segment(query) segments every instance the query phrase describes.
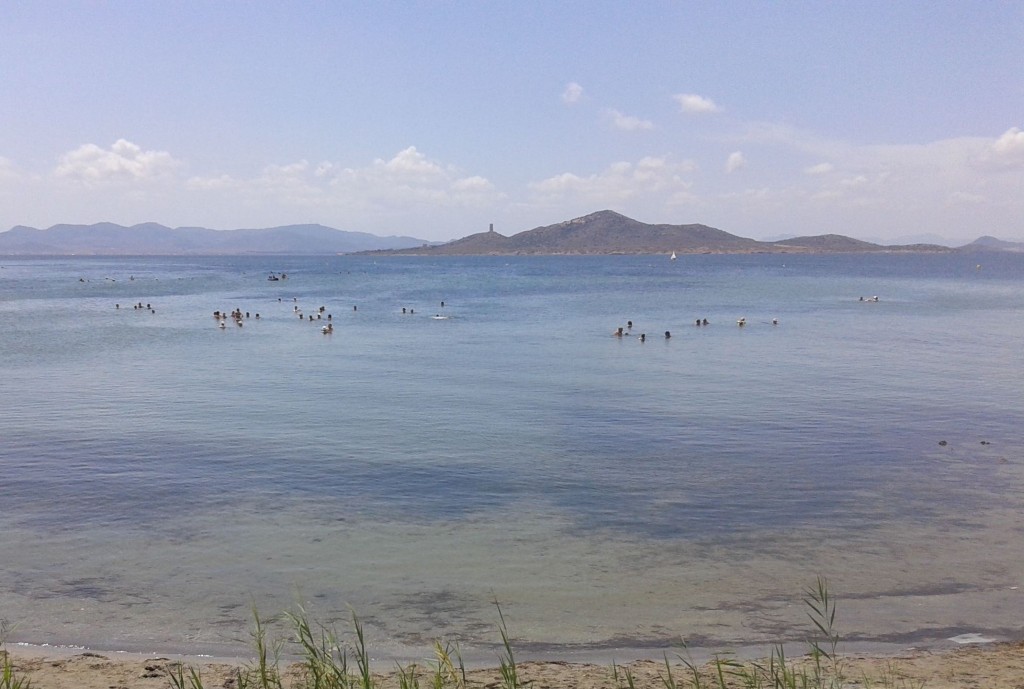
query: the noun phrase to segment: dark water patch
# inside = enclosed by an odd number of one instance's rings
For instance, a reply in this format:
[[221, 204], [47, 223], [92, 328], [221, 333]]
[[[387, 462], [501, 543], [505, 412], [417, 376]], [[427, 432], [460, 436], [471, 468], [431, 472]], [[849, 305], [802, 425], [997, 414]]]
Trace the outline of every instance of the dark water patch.
[[[483, 638], [497, 629], [498, 616], [494, 607], [494, 624], [481, 619], [482, 610], [481, 601], [452, 590], [438, 591], [413, 593], [398, 596], [394, 603], [380, 605], [382, 612], [375, 621], [390, 637], [411, 645], [429, 644], [448, 630], [458, 629], [460, 634], [472, 638]], [[412, 629], [424, 629], [435, 630], [436, 634], [424, 634]], [[389, 621], [402, 619], [402, 625], [394, 625]]]
[[[152, 597], [124, 587], [124, 582], [115, 577], [93, 577], [70, 574], [63, 576], [43, 576], [37, 573], [33, 578], [15, 577], [11, 584], [15, 591], [33, 600], [88, 600], [125, 608], [149, 605], [152, 601]], [[70, 573], [74, 568], [68, 568]]]
[[[215, 439], [205, 441], [157, 436], [95, 438], [54, 433], [22, 440], [15, 448], [0, 441], [0, 456], [18, 457], [7, 461], [5, 492], [0, 498], [12, 522], [57, 533], [92, 524], [173, 532], [177, 517], [222, 512], [239, 505], [310, 503], [323, 518], [395, 520], [423, 524], [466, 519], [523, 505], [542, 505], [564, 516], [572, 532], [600, 530], [657, 539], [708, 539], [745, 533], [823, 527], [837, 531], [870, 528], [883, 524], [940, 522], [957, 529], [972, 529], [974, 512], [994, 505], [991, 494], [959, 473], [918, 476], [916, 468], [881, 462], [882, 448], [863, 448], [858, 457], [806, 456], [779, 461], [769, 454], [735, 455], [723, 452], [654, 454], [617, 452], [599, 444], [589, 444], [584, 452], [528, 461], [441, 464], [436, 456], [422, 464], [376, 459], [369, 461], [336, 450], [316, 458], [303, 448], [264, 454], [251, 445]], [[937, 481], [943, 485], [944, 502], [937, 504], [923, 488]], [[955, 501], [961, 509], [949, 511]]]

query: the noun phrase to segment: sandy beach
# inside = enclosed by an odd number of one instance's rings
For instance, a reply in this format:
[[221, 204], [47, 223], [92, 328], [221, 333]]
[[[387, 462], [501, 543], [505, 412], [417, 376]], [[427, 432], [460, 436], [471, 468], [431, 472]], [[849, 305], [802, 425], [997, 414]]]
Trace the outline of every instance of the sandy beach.
[[[1024, 685], [1024, 642], [964, 646], [953, 650], [930, 651], [913, 650], [891, 655], [844, 655], [842, 661], [848, 687], [873, 687], [947, 689], [1021, 689]], [[17, 676], [27, 678], [34, 689], [144, 689], [170, 686], [170, 676], [181, 661], [167, 657], [119, 657], [115, 655], [84, 652], [74, 654], [46, 656], [14, 649], [8, 651]], [[616, 689], [611, 666], [557, 662], [520, 662], [518, 666], [521, 681], [534, 689]], [[204, 687], [237, 688], [237, 669], [246, 665], [190, 659], [186, 664], [200, 669]], [[631, 672], [637, 689], [664, 689], [664, 662], [644, 660], [621, 667]], [[500, 671], [497, 667], [467, 671], [467, 686], [489, 689], [503, 685]], [[378, 686], [387, 689], [399, 686], [396, 674], [377, 675]], [[673, 674], [681, 687], [689, 687], [686, 667], [673, 665]], [[300, 687], [298, 669], [293, 665], [285, 679], [285, 687]], [[420, 669], [420, 685], [429, 687], [432, 670], [428, 664]], [[620, 686], [625, 684], [620, 668]]]

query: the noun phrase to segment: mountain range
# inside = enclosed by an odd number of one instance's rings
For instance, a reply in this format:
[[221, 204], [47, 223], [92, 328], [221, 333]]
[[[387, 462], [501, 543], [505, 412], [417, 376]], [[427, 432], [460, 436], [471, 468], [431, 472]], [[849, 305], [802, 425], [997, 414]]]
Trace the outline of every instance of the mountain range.
[[988, 235], [956, 249], [936, 244], [883, 245], [834, 234], [785, 238], [777, 241], [761, 241], [745, 238], [702, 224], [669, 225], [644, 223], [605, 209], [570, 220], [506, 236], [490, 230], [445, 243], [433, 243], [407, 236], [380, 237], [369, 233], [344, 231], [316, 224], [294, 225], [257, 229], [215, 230], [197, 227], [170, 228], [153, 222], [126, 227], [110, 223], [87, 225], [56, 225], [45, 230], [19, 226], [0, 234], [0, 255], [223, 255], [272, 254], [314, 255], [352, 253], [371, 253], [385, 255], [559, 255], [685, 253], [821, 253], [1003, 251], [1024, 252], [1024, 243], [1003, 241]]
[[500, 235], [492, 229], [443, 244], [408, 248], [374, 253], [406, 255], [554, 255], [692, 253], [847, 253], [870, 252], [947, 252], [965, 250], [1007, 250], [1024, 251], [1024, 243], [1004, 242], [987, 237], [957, 249], [935, 244], [881, 245], [835, 234], [795, 237], [774, 241], [761, 241], [741, 237], [701, 224], [672, 225], [666, 224], [647, 224], [608, 210], [604, 210], [556, 224], [540, 227], [509, 236]]
[[382, 237], [367, 233], [344, 231], [317, 224], [293, 225], [259, 229], [241, 229], [221, 231], [198, 227], [171, 228], [155, 223], [145, 223], [127, 227], [110, 223], [100, 223], [91, 225], [59, 224], [43, 230], [22, 226], [17, 226], [0, 234], [0, 255], [211, 255], [280, 254], [313, 255], [348, 253], [379, 249], [391, 249], [424, 245], [426, 240], [398, 236]]

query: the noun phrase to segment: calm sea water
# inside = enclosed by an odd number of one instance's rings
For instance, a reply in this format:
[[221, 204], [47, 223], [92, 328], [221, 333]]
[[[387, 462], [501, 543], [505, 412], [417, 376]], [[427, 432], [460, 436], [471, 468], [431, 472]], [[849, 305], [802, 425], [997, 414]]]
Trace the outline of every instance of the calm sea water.
[[[278, 257], [0, 259], [0, 617], [17, 624], [14, 640], [113, 649], [231, 654], [245, 645], [252, 604], [268, 615], [303, 604], [320, 620], [346, 625], [353, 609], [366, 622], [371, 645], [380, 657], [414, 657], [439, 636], [458, 638], [468, 656], [497, 642], [497, 599], [520, 648], [529, 653], [663, 648], [679, 641], [716, 648], [806, 636], [801, 591], [823, 574], [840, 600], [839, 627], [848, 639], [916, 643], [976, 631], [1004, 638], [1024, 638], [1024, 313], [1024, 255], [759, 256], [455, 258]], [[238, 308], [251, 317], [221, 329], [211, 313]], [[269, 282], [269, 271], [288, 273], [288, 280]], [[632, 335], [611, 336], [631, 319]], [[321, 333], [329, 313], [334, 333]]]

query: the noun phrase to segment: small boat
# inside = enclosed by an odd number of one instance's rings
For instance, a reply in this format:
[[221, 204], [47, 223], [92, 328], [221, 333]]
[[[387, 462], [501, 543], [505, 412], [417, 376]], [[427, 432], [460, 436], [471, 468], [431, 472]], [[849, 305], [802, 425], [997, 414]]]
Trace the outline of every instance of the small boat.
[[268, 276], [267, 280], [270, 281], [279, 281], [279, 277], [273, 273], [272, 273]]
[[677, 260], [677, 256], [675, 252], [673, 251], [670, 257], [670, 260], [674, 261]]

